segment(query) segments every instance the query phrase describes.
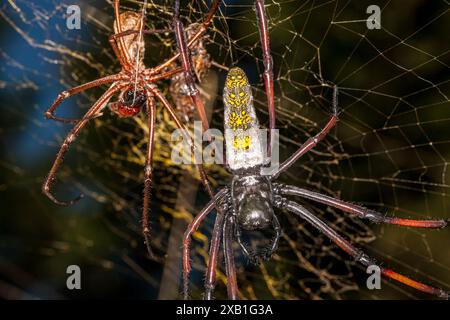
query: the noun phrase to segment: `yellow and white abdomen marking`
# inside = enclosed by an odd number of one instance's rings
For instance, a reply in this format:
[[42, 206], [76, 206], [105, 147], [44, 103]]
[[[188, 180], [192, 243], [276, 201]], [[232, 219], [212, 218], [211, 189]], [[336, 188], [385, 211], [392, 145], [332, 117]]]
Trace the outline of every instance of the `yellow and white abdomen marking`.
[[223, 98], [225, 107], [224, 124], [225, 131], [226, 153], [227, 162], [231, 170], [245, 169], [263, 164], [264, 160], [263, 146], [259, 134], [259, 123], [253, 105], [253, 99], [250, 85], [246, 76], [243, 70], [237, 67], [231, 69], [228, 74], [226, 80], [223, 94]]

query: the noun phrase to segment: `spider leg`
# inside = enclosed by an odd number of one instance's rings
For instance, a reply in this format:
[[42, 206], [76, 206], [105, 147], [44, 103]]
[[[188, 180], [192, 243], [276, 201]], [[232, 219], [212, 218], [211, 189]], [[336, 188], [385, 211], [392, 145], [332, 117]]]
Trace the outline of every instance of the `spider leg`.
[[45, 118], [68, 123], [74, 123], [78, 122], [83, 119], [66, 118], [54, 116], [54, 113], [59, 105], [60, 105], [62, 101], [85, 90], [105, 84], [126, 79], [125, 75], [117, 74], [115, 75], [107, 76], [87, 83], [64, 91], [59, 94], [56, 99], [50, 107], [45, 113]]
[[334, 86], [333, 93], [333, 100], [332, 105], [333, 113], [327, 124], [325, 126], [318, 134], [313, 137], [309, 138], [306, 142], [301, 145], [299, 149], [295, 152], [286, 160], [281, 164], [276, 172], [272, 175], [272, 179], [277, 178], [281, 173], [285, 171], [291, 166], [303, 155], [312, 149], [322, 140], [326, 137], [329, 132], [336, 124], [338, 120], [337, 101], [338, 90], [337, 86]]
[[[187, 49], [191, 48], [200, 37], [204, 34], [211, 23], [214, 16], [219, 7], [223, 0], [213, 0], [211, 4], [208, 12], [199, 29], [189, 40], [187, 44]], [[176, 61], [180, 56], [180, 51], [173, 56], [161, 64], [154, 68], [149, 70], [151, 74], [155, 74], [166, 68]]]
[[235, 223], [233, 217], [229, 216], [226, 220], [223, 226], [223, 248], [224, 252], [225, 266], [227, 278], [227, 286], [228, 298], [231, 300], [237, 300], [239, 297], [238, 292], [238, 288], [236, 274], [236, 270], [232, 245], [234, 238], [234, 231]]
[[189, 50], [188, 50], [186, 42], [185, 30], [179, 17], [180, 13], [180, 0], [175, 0], [175, 6], [174, 4], [175, 12], [173, 21], [173, 25], [176, 37], [177, 42], [177, 46], [180, 54], [182, 65], [184, 71], [183, 73], [187, 87], [188, 93], [192, 100], [202, 122], [203, 128], [205, 131], [209, 129], [209, 125], [203, 102], [201, 98], [200, 92], [196, 86], [194, 78], [192, 71], [192, 67]]
[[190, 248], [192, 233], [196, 232], [202, 222], [205, 218], [212, 210], [215, 206], [215, 201], [220, 202], [223, 197], [228, 193], [228, 188], [223, 188], [216, 194], [215, 199], [211, 200], [200, 212], [188, 226], [184, 234], [183, 245], [183, 296], [185, 300], [189, 298], [189, 275], [191, 270], [190, 259]]
[[249, 258], [251, 263], [253, 264], [257, 264], [258, 262], [258, 260], [255, 255], [251, 254], [250, 249], [249, 251], [245, 243], [243, 242], [242, 237], [242, 232], [239, 226], [236, 226], [235, 230], [238, 243], [240, 246], [242, 251], [247, 258]]
[[338, 246], [357, 261], [365, 266], [376, 265], [379, 267], [382, 274], [387, 277], [397, 281], [415, 289], [426, 293], [434, 295], [440, 298], [448, 299], [450, 294], [441, 289], [422, 283], [400, 274], [390, 269], [386, 268], [380, 267], [373, 258], [370, 257], [361, 250], [357, 248], [322, 221], [296, 202], [290, 201], [278, 196], [275, 200], [275, 206], [282, 209], [285, 209], [297, 215], [308, 222], [331, 240]]
[[81, 194], [73, 200], [67, 201], [61, 201], [56, 198], [51, 192], [51, 188], [53, 181], [54, 183], [55, 176], [64, 159], [64, 157], [70, 146], [85, 125], [86, 125], [90, 118], [95, 117], [99, 112], [99, 111], [105, 107], [107, 102], [112, 96], [116, 92], [128, 84], [118, 84], [117, 86], [113, 86], [109, 88], [89, 110], [85, 115], [83, 119], [74, 126], [70, 132], [66, 137], [59, 151], [51, 169], [42, 187], [42, 192], [51, 200], [56, 204], [65, 206], [72, 205], [84, 196]]
[[382, 223], [405, 226], [420, 228], [443, 228], [449, 225], [450, 219], [428, 219], [424, 220], [406, 219], [394, 217], [387, 217], [380, 213], [362, 206], [346, 202], [332, 197], [308, 190], [289, 185], [278, 184], [274, 184], [274, 188], [278, 189], [278, 192], [284, 195], [291, 195], [303, 197], [341, 210], [348, 213], [356, 215], [360, 218], [369, 220], [376, 223]]
[[213, 60], [211, 61], [211, 65], [217, 68], [228, 72], [230, 69], [230, 68], [219, 63]]
[[269, 158], [271, 156], [271, 152], [272, 130], [275, 129], [275, 123], [276, 119], [274, 101], [274, 94], [273, 71], [273, 60], [270, 51], [269, 33], [267, 23], [264, 0], [256, 0], [256, 10], [258, 21], [258, 26], [263, 56], [263, 61], [265, 69], [263, 74], [266, 92], [268, 106], [269, 118], [269, 136], [267, 152]]
[[147, 109], [148, 129], [149, 130], [148, 137], [148, 142], [147, 147], [146, 162], [144, 170], [144, 196], [143, 200], [142, 223], [142, 227], [144, 238], [145, 243], [149, 257], [153, 260], [158, 261], [162, 261], [153, 252], [151, 245], [150, 237], [149, 216], [151, 196], [152, 176], [153, 149], [154, 141], [154, 134], [156, 119], [156, 109], [155, 104], [153, 98], [148, 91], [148, 101]]
[[157, 75], [146, 77], [145, 76], [146, 81], [150, 82], [154, 82], [159, 80], [169, 78], [174, 75], [178, 73], [183, 72], [183, 68], [176, 68], [171, 70]]

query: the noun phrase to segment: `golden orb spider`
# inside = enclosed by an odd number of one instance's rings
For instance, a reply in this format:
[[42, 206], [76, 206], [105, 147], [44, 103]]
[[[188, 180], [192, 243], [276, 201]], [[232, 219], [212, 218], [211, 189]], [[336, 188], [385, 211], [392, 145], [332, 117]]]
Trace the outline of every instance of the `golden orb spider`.
[[[73, 204], [82, 198], [82, 193], [74, 199], [67, 201], [59, 200], [52, 192], [52, 184], [69, 148], [81, 131], [91, 119], [102, 116], [102, 112], [107, 106], [120, 117], [131, 117], [146, 109], [149, 131], [144, 174], [144, 190], [142, 220], [142, 228], [146, 246], [150, 256], [155, 258], [150, 246], [150, 230], [148, 224], [148, 215], [150, 204], [150, 192], [152, 181], [152, 165], [154, 133], [156, 122], [156, 108], [155, 99], [161, 103], [179, 128], [184, 129], [184, 125], [177, 117], [174, 109], [166, 98], [156, 85], [159, 80], [170, 78], [177, 74], [182, 73], [189, 88], [188, 92], [199, 115], [204, 129], [208, 129], [208, 123], [202, 101], [194, 80], [188, 50], [194, 46], [207, 30], [222, 0], [213, 0], [208, 12], [202, 23], [198, 24], [198, 30], [186, 41], [184, 28], [179, 18], [179, 1], [175, 1], [175, 11], [172, 29], [150, 30], [144, 30], [144, 23], [145, 3], [142, 15], [132, 11], [120, 12], [120, 5], [119, 0], [114, 0], [114, 34], [110, 36], [109, 41], [122, 68], [119, 73], [101, 78], [61, 92], [55, 101], [45, 113], [46, 118], [58, 121], [75, 124], [64, 140], [49, 173], [42, 186], [42, 191], [50, 200], [59, 205], [67, 206]], [[179, 52], [159, 65], [148, 69], [144, 64], [144, 45], [143, 34], [175, 32]], [[106, 84], [112, 84], [90, 108], [81, 119], [74, 119], [55, 116], [54, 113], [62, 101], [88, 89], [100, 86]], [[201, 180], [212, 199], [213, 194], [204, 170], [202, 164], [197, 164]], [[196, 148], [186, 130], [182, 130], [185, 140], [189, 142], [192, 149]], [[177, 59], [181, 60], [182, 67], [168, 68], [174, 65]], [[118, 100], [108, 104], [109, 100], [118, 92]]]

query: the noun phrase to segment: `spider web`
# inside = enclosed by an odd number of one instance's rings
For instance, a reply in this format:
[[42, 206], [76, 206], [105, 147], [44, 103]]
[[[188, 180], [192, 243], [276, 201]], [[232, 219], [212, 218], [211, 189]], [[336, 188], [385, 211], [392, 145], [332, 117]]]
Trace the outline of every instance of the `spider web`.
[[[147, 126], [144, 116], [120, 120], [108, 114], [87, 126], [72, 148], [58, 177], [57, 193], [69, 197], [80, 188], [88, 197], [72, 208], [57, 208], [40, 194], [40, 185], [69, 126], [43, 121], [42, 115], [59, 91], [118, 71], [119, 67], [107, 40], [112, 31], [113, 13], [110, 1], [78, 1], [82, 14], [82, 30], [68, 30], [65, 23], [66, 1], [28, 1], [10, 0], [1, 6], [2, 75], [0, 79], [2, 114], [2, 178], [1, 182], [2, 210], [0, 293], [8, 297], [98, 297], [157, 298], [166, 266], [146, 259], [139, 226]], [[450, 157], [449, 126], [449, 49], [448, 45], [449, 7], [447, 1], [409, 1], [407, 8], [401, 0], [377, 2], [381, 12], [381, 29], [369, 30], [366, 25], [368, 1], [266, 1], [271, 51], [273, 56], [277, 126], [280, 130], [280, 158], [285, 159], [304, 141], [318, 132], [331, 114], [331, 88], [334, 83], [339, 87], [339, 123], [327, 138], [280, 177], [280, 181], [359, 203], [388, 215], [415, 218], [448, 218], [450, 176], [446, 168]], [[433, 298], [391, 281], [382, 282], [382, 290], [367, 290], [365, 271], [311, 227], [286, 213], [278, 212], [283, 231], [280, 247], [272, 260], [258, 266], [248, 265], [236, 248], [239, 287], [243, 297], [250, 299], [382, 299]], [[298, 200], [341, 234], [381, 262], [412, 278], [450, 290], [450, 257], [442, 247], [450, 235], [449, 230], [428, 230], [376, 225], [350, 217], [346, 214], [311, 202]], [[244, 67], [254, 88], [255, 103], [261, 123], [267, 124], [262, 57], [253, 1], [224, 1], [205, 39], [206, 47], [216, 65]], [[170, 251], [171, 230], [178, 221], [189, 222], [208, 200], [201, 188], [188, 199], [180, 199], [183, 181], [197, 175], [191, 166], [176, 166], [170, 162], [171, 145], [170, 136], [175, 127], [165, 112], [160, 111], [157, 120], [154, 183], [151, 215], [154, 248], [160, 255]], [[200, 297], [213, 218], [194, 237], [193, 252], [192, 297]], [[220, 98], [225, 72], [213, 64], [201, 91], [214, 109], [211, 127], [222, 128], [222, 103]], [[158, 65], [175, 50], [174, 36], [163, 34], [146, 38], [146, 66]], [[147, 24], [148, 28], [166, 28], [171, 25], [172, 1], [148, 1]], [[88, 91], [64, 103], [60, 110], [64, 116], [80, 116], [106, 88]], [[77, 293], [65, 290], [65, 268], [71, 264], [79, 264], [91, 285]], [[188, 1], [180, 14], [185, 25], [202, 20], [209, 1]], [[208, 166], [207, 171], [216, 189], [228, 182], [230, 178], [221, 166]], [[217, 298], [225, 298], [225, 277], [222, 270], [218, 275]], [[140, 10], [140, 1], [122, 1], [122, 10]], [[160, 88], [168, 96], [169, 81], [161, 81]]]

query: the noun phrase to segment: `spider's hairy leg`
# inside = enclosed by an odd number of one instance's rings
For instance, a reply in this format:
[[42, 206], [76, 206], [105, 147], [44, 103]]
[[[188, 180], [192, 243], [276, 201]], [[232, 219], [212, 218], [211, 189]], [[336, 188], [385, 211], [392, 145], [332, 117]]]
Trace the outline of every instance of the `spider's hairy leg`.
[[264, 0], [256, 0], [256, 12], [257, 16], [259, 33], [263, 56], [263, 61], [265, 69], [263, 74], [268, 107], [269, 117], [269, 133], [268, 148], [267, 150], [269, 158], [271, 154], [271, 149], [272, 131], [275, 127], [276, 118], [274, 100], [274, 93], [273, 70], [273, 61], [272, 56], [270, 50], [269, 33], [267, 23], [267, 18], [265, 10], [265, 5]]
[[69, 147], [89, 120], [99, 114], [100, 110], [106, 107], [107, 101], [116, 93], [128, 84], [118, 84], [118, 85], [110, 87], [89, 110], [81, 121], [77, 123], [66, 137], [59, 151], [51, 169], [42, 187], [42, 191], [50, 200], [59, 205], [67, 206], [73, 204], [82, 198], [82, 194], [70, 201], [62, 201], [57, 199], [51, 192], [51, 188], [55, 178], [56, 174], [64, 159], [64, 157], [69, 148]]
[[350, 203], [325, 195], [305, 189], [290, 185], [285, 185], [274, 183], [274, 188], [280, 193], [284, 195], [289, 195], [298, 196], [318, 202], [341, 210], [348, 213], [353, 214], [361, 218], [369, 220], [376, 223], [382, 223], [405, 226], [420, 228], [443, 228], [449, 226], [450, 222], [450, 219], [423, 219], [425, 220], [408, 219], [393, 217], [387, 217], [380, 213], [356, 204]]
[[238, 295], [238, 288], [236, 274], [236, 270], [232, 245], [234, 239], [234, 235], [235, 221], [231, 215], [227, 217], [225, 222], [223, 226], [223, 246], [225, 265], [227, 280], [227, 286], [228, 298], [231, 300], [237, 300], [239, 296]]
[[144, 171], [144, 196], [143, 200], [142, 223], [142, 230], [144, 237], [145, 244], [150, 258], [156, 261], [161, 261], [161, 259], [154, 254], [151, 245], [150, 237], [149, 216], [150, 205], [151, 197], [152, 175], [152, 169], [154, 140], [154, 136], [156, 120], [156, 109], [155, 104], [150, 92], [147, 91], [147, 109], [148, 131], [148, 140], [146, 157], [146, 161]]
[[173, 21], [173, 26], [176, 37], [178, 50], [180, 54], [181, 63], [184, 71], [183, 73], [187, 87], [188, 87], [188, 93], [192, 100], [199, 115], [203, 128], [205, 131], [209, 129], [209, 125], [203, 102], [199, 91], [195, 83], [189, 49], [186, 41], [185, 30], [179, 16], [180, 16], [180, 0], [176, 0], [174, 7], [175, 11]]
[[[183, 298], [188, 300], [189, 294], [189, 275], [191, 270], [190, 259], [190, 250], [191, 238], [193, 234], [197, 231], [200, 225], [205, 218], [212, 210], [215, 206], [215, 202], [221, 202], [222, 198], [228, 193], [228, 188], [223, 188], [216, 194], [215, 198], [208, 203], [200, 212], [188, 226], [184, 234], [183, 243]], [[226, 207], [221, 210], [225, 211]]]
[[70, 98], [72, 96], [82, 92], [88, 89], [96, 87], [104, 84], [111, 83], [122, 80], [126, 80], [127, 76], [120, 74], [116, 74], [101, 78], [73, 88], [64, 91], [59, 94], [56, 99], [50, 107], [45, 113], [46, 118], [62, 122], [69, 123], [76, 123], [83, 119], [66, 118], [55, 116], [54, 113], [63, 100]]
[[277, 195], [275, 200], [275, 204], [278, 208], [287, 210], [295, 214], [305, 220], [317, 229], [358, 262], [366, 266], [377, 265], [380, 269], [382, 274], [387, 277], [397, 281], [415, 289], [438, 297], [444, 299], [449, 299], [450, 293], [438, 288], [422, 283], [400, 274], [390, 269], [379, 266], [376, 261], [345, 239], [325, 223], [296, 202], [290, 201]]
[[306, 142], [301, 145], [297, 151], [293, 153], [290, 157], [281, 164], [276, 172], [272, 175], [272, 179], [276, 179], [281, 173], [285, 171], [295, 163], [299, 158], [312, 149], [322, 140], [325, 138], [330, 131], [336, 124], [338, 120], [338, 101], [337, 103], [338, 90], [337, 86], [334, 86], [333, 91], [332, 109], [333, 113], [331, 117], [323, 129], [317, 134], [313, 137], [309, 138]]

